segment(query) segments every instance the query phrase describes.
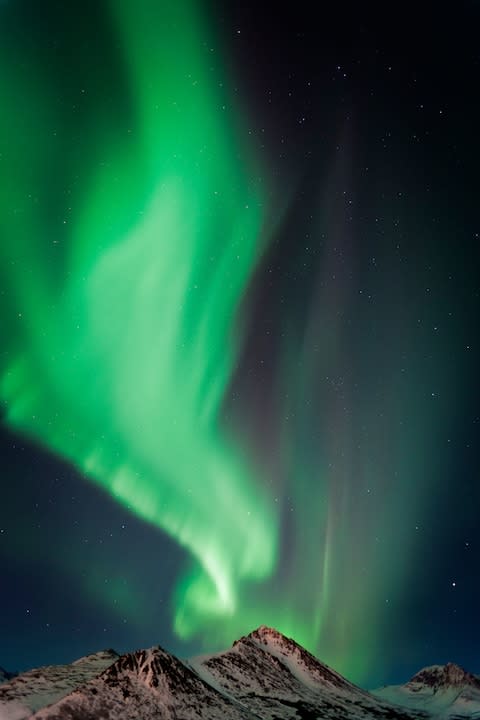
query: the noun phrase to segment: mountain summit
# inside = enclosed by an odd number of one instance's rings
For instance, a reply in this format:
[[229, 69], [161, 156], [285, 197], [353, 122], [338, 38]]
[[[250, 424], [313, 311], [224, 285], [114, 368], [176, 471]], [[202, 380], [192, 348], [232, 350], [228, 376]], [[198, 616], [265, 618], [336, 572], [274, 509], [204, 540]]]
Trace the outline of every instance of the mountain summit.
[[[263, 626], [238, 640], [226, 651], [182, 661], [158, 646], [118, 656], [108, 651], [84, 658], [69, 666], [57, 666], [30, 671], [0, 685], [0, 720], [22, 720], [29, 717], [39, 720], [175, 720], [313, 720], [318, 718], [334, 720], [417, 720], [433, 716], [425, 710], [395, 706], [386, 698], [375, 696], [357, 687], [317, 659], [297, 643], [271, 628]], [[448, 673], [457, 678], [458, 673], [449, 667]], [[480, 712], [480, 701], [475, 710]]]
[[480, 689], [480, 680], [471, 673], [465, 670], [455, 663], [448, 663], [445, 665], [435, 665], [423, 668], [413, 676], [407, 685], [421, 685], [437, 689], [450, 687], [463, 687], [469, 685]]
[[287, 667], [294, 677], [301, 677], [302, 681], [308, 684], [329, 686], [333, 688], [360, 690], [338, 673], [320, 661], [304, 648], [292, 639], [285, 636], [275, 629], [265, 626], [260, 627], [234, 643], [233, 648], [242, 644], [248, 647], [255, 645], [263, 651], [276, 658]]
[[405, 685], [389, 686], [373, 691], [374, 695], [379, 698], [401, 706], [429, 712], [435, 718], [463, 718], [480, 717], [480, 679], [452, 662], [445, 665], [435, 665], [426, 667], [417, 672]]

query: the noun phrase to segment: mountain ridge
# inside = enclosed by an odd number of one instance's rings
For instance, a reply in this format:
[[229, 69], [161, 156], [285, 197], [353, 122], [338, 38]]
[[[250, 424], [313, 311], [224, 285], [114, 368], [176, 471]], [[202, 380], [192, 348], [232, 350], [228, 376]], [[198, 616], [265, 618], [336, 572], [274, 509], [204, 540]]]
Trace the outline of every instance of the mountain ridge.
[[[115, 651], [107, 650], [79, 659], [70, 665], [48, 666], [27, 672], [0, 685], [0, 720], [98, 720], [156, 720], [160, 718], [180, 720], [312, 720], [319, 717], [334, 720], [420, 720], [437, 717], [480, 717], [480, 680], [452, 663], [447, 666], [432, 666], [421, 670], [404, 686], [390, 686], [371, 692], [358, 687], [321, 661], [292, 639], [272, 628], [262, 626], [235, 641], [231, 647], [222, 652], [181, 660], [158, 645], [119, 656]], [[442, 707], [423, 701], [433, 694], [442, 698]], [[448, 699], [456, 711], [469, 711], [466, 715], [448, 714]], [[444, 683], [433, 693], [433, 678], [443, 678]], [[421, 688], [420, 695], [408, 689], [412, 684]], [[412, 696], [422, 701], [422, 706], [412, 704]], [[443, 714], [433, 714], [440, 709]]]

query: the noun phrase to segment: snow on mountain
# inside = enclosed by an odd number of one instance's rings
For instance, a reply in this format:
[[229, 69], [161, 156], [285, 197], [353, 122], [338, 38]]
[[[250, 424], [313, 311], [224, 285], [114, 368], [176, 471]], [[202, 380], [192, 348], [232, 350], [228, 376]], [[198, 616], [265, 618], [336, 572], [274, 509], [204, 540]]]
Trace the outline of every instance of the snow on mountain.
[[386, 718], [396, 718], [405, 720], [424, 716], [392, 708], [389, 704], [380, 702], [319, 661], [298, 644], [273, 629], [262, 627], [237, 641], [230, 650], [210, 656], [204, 656], [190, 660], [190, 664], [205, 681], [249, 709], [264, 720], [287, 720], [291, 718], [330, 718], [334, 720]]
[[105, 671], [55, 704], [34, 714], [35, 720], [96, 720], [100, 718], [111, 720], [150, 720], [182, 718], [190, 720], [259, 720], [256, 716], [202, 681], [196, 673], [182, 662], [159, 647], [124, 655]]
[[359, 692], [359, 688], [348, 681], [344, 677], [321, 662], [293, 640], [286, 637], [274, 629], [262, 626], [245, 637], [235, 643], [234, 647], [240, 643], [249, 641], [253, 642], [273, 656], [279, 659], [299, 681], [317, 688], [319, 683], [323, 686], [327, 685], [338, 690], [350, 692]]
[[119, 656], [111, 650], [83, 658], [68, 666], [53, 666], [30, 671], [0, 685], [0, 720], [98, 720], [293, 720], [417, 720], [431, 718], [480, 718], [480, 680], [455, 665], [435, 666], [422, 670], [405, 685], [381, 689], [372, 694], [355, 686], [293, 641], [275, 630], [263, 626], [239, 640], [227, 651], [181, 661], [158, 646]]
[[376, 697], [408, 708], [424, 710], [430, 713], [436, 718], [480, 718], [480, 679], [452, 662], [445, 665], [435, 665], [424, 668], [414, 675], [406, 684], [397, 686], [388, 686], [372, 691]]
[[115, 661], [119, 656], [112, 650], [106, 650], [81, 658], [70, 665], [62, 665], [46, 666], [23, 673], [0, 685], [0, 720], [21, 720], [30, 716], [37, 710], [53, 703], [68, 694], [75, 688], [91, 679]]

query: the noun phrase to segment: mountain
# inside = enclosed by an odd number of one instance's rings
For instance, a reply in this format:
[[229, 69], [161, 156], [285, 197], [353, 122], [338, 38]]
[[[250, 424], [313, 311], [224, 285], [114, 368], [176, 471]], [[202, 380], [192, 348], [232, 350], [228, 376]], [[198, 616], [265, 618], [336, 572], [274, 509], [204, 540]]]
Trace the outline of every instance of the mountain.
[[[419, 720], [433, 717], [430, 713], [416, 707], [400, 707], [381, 695], [385, 688], [374, 695], [355, 686], [293, 641], [272, 629], [263, 626], [239, 640], [227, 651], [182, 661], [159, 647], [128, 653], [119, 657], [111, 650], [84, 658], [69, 666], [55, 666], [31, 671], [5, 683], [0, 688], [0, 720], [23, 720], [26, 716], [36, 720], [201, 720], [313, 720], [319, 718], [333, 720]], [[411, 681], [431, 690], [434, 686], [420, 673]], [[449, 670], [442, 688], [451, 690], [454, 672]], [[464, 683], [458, 678], [457, 690], [465, 691]]]
[[34, 714], [35, 720], [96, 720], [100, 718], [111, 720], [157, 720], [161, 718], [172, 718], [223, 720], [253, 720], [254, 716], [230, 698], [203, 682], [195, 672], [185, 664], [159, 647], [152, 648], [124, 655], [96, 678], [74, 691], [57, 703]]
[[376, 697], [405, 707], [427, 711], [437, 718], [480, 718], [480, 679], [452, 662], [445, 665], [436, 665], [424, 668], [414, 675], [406, 684], [397, 686], [388, 686], [372, 691]]
[[368, 693], [355, 686], [317, 659], [296, 643], [271, 628], [262, 627], [235, 642], [230, 651], [191, 660], [190, 664], [203, 680], [244, 705], [258, 717], [268, 720], [281, 720], [291, 718], [315, 718], [319, 716], [339, 720], [343, 718], [411, 718], [411, 714], [399, 712], [393, 715], [391, 707], [378, 702]]
[[[425, 715], [395, 708], [353, 685], [318, 660], [292, 640], [269, 628], [262, 627], [237, 641], [225, 652], [196, 658], [183, 662], [159, 647], [118, 656], [106, 653], [92, 656], [69, 666], [46, 668], [24, 674], [0, 687], [0, 720], [21, 720], [29, 715], [37, 720], [151, 720], [161, 718], [192, 720], [284, 720], [322, 718], [334, 720], [372, 720], [376, 718], [395, 720], [416, 720]], [[96, 656], [105, 664], [93, 672], [92, 661]], [[85, 668], [81, 676], [77, 673], [79, 663]]]
[[106, 650], [79, 659], [71, 664], [65, 665], [47, 666], [25, 672], [0, 685], [0, 720], [21, 720], [30, 716], [36, 711], [59, 700], [77, 687], [89, 681], [116, 660], [120, 656], [112, 650]]

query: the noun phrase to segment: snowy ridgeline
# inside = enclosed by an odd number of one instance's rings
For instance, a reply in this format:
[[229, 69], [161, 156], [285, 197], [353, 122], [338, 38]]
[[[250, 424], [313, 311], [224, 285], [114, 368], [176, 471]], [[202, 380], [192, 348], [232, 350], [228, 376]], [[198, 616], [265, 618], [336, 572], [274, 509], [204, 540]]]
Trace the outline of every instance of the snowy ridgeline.
[[291, 720], [320, 718], [362, 720], [381, 718], [393, 720], [418, 720], [422, 718], [480, 718], [480, 680], [454, 665], [427, 667], [405, 685], [385, 688], [369, 693], [355, 686], [289, 639], [272, 629], [263, 627], [237, 641], [229, 651], [182, 661], [158, 647], [119, 656], [112, 651], [104, 651], [81, 659], [70, 665], [39, 668], [7, 680], [0, 685], [0, 720], [22, 720], [28, 717], [44, 720], [150, 720], [164, 718], [183, 720]]

